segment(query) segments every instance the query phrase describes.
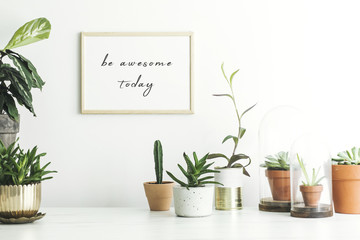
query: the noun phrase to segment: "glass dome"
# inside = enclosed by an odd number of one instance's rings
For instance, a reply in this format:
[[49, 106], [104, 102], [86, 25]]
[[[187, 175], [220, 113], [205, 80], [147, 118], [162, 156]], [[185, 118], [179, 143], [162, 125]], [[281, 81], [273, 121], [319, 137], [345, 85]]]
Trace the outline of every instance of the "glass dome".
[[282, 212], [289, 212], [291, 207], [290, 184], [290, 148], [295, 139], [304, 134], [304, 130], [306, 125], [302, 113], [297, 109], [291, 106], [278, 106], [266, 113], [260, 124], [259, 133], [259, 150], [260, 174], [259, 178], [260, 187], [259, 191], [260, 197], [259, 209], [263, 211]]
[[311, 134], [310, 134], [299, 137], [293, 144], [291, 148], [290, 157], [291, 190], [291, 216], [296, 217], [310, 218], [329, 217], [333, 215], [332, 198], [331, 169], [331, 158], [327, 147], [318, 135]]

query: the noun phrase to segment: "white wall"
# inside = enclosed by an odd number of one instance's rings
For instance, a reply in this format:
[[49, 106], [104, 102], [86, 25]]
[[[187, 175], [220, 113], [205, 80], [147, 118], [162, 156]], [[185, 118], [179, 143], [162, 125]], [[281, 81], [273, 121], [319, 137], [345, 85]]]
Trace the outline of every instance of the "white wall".
[[[46, 82], [43, 93], [34, 92], [34, 104], [38, 117], [34, 119], [26, 110], [21, 109], [21, 144], [25, 147], [37, 145], [48, 154], [46, 160], [52, 162], [51, 168], [59, 171], [54, 179], [45, 183], [43, 191], [43, 206], [136, 206], [145, 207], [147, 203], [142, 188], [142, 182], [154, 179], [152, 148], [154, 139], [163, 140], [165, 168], [179, 174], [175, 164], [182, 161], [182, 151], [189, 153], [195, 150], [200, 154], [219, 151], [230, 152], [232, 145], [220, 145], [223, 137], [236, 131], [235, 116], [231, 105], [226, 99], [214, 98], [211, 94], [228, 91], [219, 67], [224, 60], [227, 72], [242, 68], [236, 81], [236, 91], [242, 110], [257, 101], [259, 105], [244, 118], [244, 125], [248, 130], [239, 149], [255, 158], [249, 170], [253, 177], [246, 179], [244, 194], [244, 206], [256, 206], [258, 202], [258, 183], [257, 134], [259, 122], [266, 111], [279, 104], [291, 104], [308, 111], [308, 117], [317, 129], [323, 131], [333, 153], [359, 144], [360, 118], [358, 111], [359, 94], [360, 34], [358, 30], [360, 1], [293, 1], [185, 0], [181, 1], [151, 0], [54, 1], [40, 0], [27, 1], [13, 0], [7, 2], [0, 16], [0, 48], [5, 45], [17, 28], [27, 21], [42, 16], [47, 17], [52, 23], [51, 39], [18, 49], [20, 53], [32, 60]], [[193, 31], [195, 35], [195, 115], [80, 115], [80, 33], [83, 31]]]

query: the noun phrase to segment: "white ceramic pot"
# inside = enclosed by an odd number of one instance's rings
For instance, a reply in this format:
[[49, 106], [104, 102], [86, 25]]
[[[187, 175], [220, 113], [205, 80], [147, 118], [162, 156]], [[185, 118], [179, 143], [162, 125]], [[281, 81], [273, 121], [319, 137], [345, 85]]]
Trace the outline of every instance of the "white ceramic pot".
[[195, 187], [191, 187], [188, 189], [184, 187], [178, 186], [174, 186], [173, 190], [174, 198], [174, 203], [175, 211], [176, 215], [183, 217], [201, 217], [211, 215], [213, 208], [214, 188], [213, 186]]
[[242, 209], [242, 184], [243, 186], [242, 180], [243, 174], [241, 168], [226, 168], [222, 169], [215, 169], [221, 172], [215, 174], [215, 181], [223, 184], [223, 186], [219, 185], [216, 185], [215, 190], [215, 208], [218, 210], [238, 210]]

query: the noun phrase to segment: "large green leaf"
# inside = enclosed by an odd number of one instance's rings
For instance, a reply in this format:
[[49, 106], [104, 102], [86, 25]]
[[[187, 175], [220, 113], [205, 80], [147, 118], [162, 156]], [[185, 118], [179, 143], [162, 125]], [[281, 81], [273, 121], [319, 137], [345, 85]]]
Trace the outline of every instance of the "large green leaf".
[[24, 63], [21, 59], [21, 58], [15, 56], [10, 54], [6, 55], [12, 60], [15, 66], [16, 66], [20, 73], [23, 78], [25, 79], [29, 89], [31, 89], [33, 84], [33, 77], [30, 70], [28, 69], [27, 64]]
[[4, 108], [5, 111], [9, 116], [11, 118], [18, 122], [19, 120], [19, 116], [18, 111], [15, 104], [14, 100], [10, 95], [6, 94], [4, 95], [5, 99]]
[[41, 40], [46, 39], [49, 37], [51, 29], [51, 25], [49, 21], [45, 18], [40, 18], [32, 20], [26, 23], [21, 27], [17, 30], [9, 42], [4, 49], [4, 50], [9, 49], [13, 49], [22, 46], [30, 44]]
[[31, 62], [31, 61], [27, 59], [23, 56], [10, 50], [7, 50], [6, 52], [15, 56], [17, 55], [26, 66], [27, 64], [27, 67], [31, 72], [33, 78], [32, 87], [35, 88], [39, 88], [41, 91], [42, 89], [42, 87], [45, 83], [41, 78], [37, 72], [36, 68], [35, 67]]

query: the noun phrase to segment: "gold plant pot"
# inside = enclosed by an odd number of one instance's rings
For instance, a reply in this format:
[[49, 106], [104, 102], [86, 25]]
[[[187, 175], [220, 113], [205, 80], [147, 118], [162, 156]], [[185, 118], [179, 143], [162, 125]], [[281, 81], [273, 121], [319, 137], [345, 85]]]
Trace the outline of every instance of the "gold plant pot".
[[40, 207], [41, 197], [41, 183], [35, 183], [37, 184], [19, 185], [0, 185], [0, 217], [7, 218], [15, 218], [26, 217], [30, 218], [36, 215]]

